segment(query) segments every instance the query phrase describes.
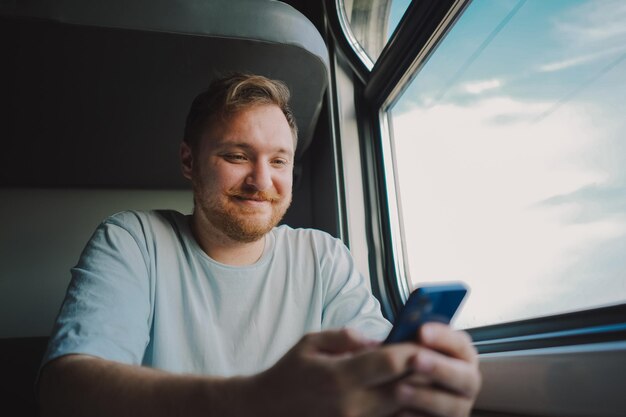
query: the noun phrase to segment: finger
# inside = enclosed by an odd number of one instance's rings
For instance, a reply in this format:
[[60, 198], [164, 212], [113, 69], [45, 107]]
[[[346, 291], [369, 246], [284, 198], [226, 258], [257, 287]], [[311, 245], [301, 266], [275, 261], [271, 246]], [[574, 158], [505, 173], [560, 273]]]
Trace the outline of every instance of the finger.
[[351, 375], [355, 381], [359, 381], [362, 385], [370, 387], [390, 382], [408, 375], [416, 371], [417, 367], [416, 357], [423, 348], [411, 343], [401, 343], [361, 353], [350, 358], [342, 363], [346, 375]]
[[421, 381], [428, 378], [430, 385], [441, 387], [451, 392], [470, 398], [474, 397], [478, 393], [481, 383], [480, 373], [477, 366], [467, 361], [451, 357], [432, 350], [423, 349], [420, 354], [416, 359], [418, 372]]
[[425, 414], [425, 413], [408, 410], [404, 410], [395, 415], [395, 417], [432, 417]]
[[424, 413], [430, 416], [441, 417], [465, 417], [469, 415], [474, 401], [470, 399], [430, 387], [416, 387], [402, 383], [397, 385], [396, 390], [396, 398], [399, 404], [408, 411], [419, 413]]
[[357, 351], [377, 345], [376, 341], [370, 340], [363, 337], [356, 330], [344, 328], [346, 329], [324, 331], [306, 335], [303, 339], [305, 346], [310, 350], [317, 353], [319, 352], [335, 354], [347, 353]]
[[394, 395], [395, 387], [391, 384], [377, 386], [372, 388], [359, 390], [357, 394], [352, 396], [352, 405], [345, 410], [349, 412], [343, 415], [360, 416], [396, 416], [401, 409]]
[[422, 412], [413, 411], [409, 410], [403, 410], [395, 415], [394, 417], [431, 417], [433, 416], [429, 416]]
[[459, 359], [467, 361], [474, 364], [478, 364], [478, 359], [476, 350], [473, 345], [470, 335], [463, 331], [456, 331], [447, 325], [439, 323], [426, 323], [420, 328], [419, 339], [420, 343], [430, 348]]
[[414, 386], [428, 385], [432, 385], [432, 379], [430, 376], [417, 372], [408, 375], [402, 379], [402, 383]]

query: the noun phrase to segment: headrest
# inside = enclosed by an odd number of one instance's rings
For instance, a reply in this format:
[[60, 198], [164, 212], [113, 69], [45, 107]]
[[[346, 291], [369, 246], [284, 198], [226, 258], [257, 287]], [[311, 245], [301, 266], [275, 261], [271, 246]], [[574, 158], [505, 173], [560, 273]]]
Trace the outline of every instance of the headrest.
[[296, 158], [300, 158], [311, 142], [328, 82], [328, 53], [322, 37], [309, 20], [286, 3], [266, 0], [56, 0], [0, 2], [0, 28], [2, 50], [7, 51], [1, 71], [6, 94], [1, 106], [10, 108], [0, 119], [3, 136], [8, 132], [10, 143], [1, 158], [3, 184], [22, 186], [109, 186], [175, 188], [187, 185], [180, 172], [177, 154], [186, 115], [192, 100], [216, 76], [233, 70], [260, 74], [285, 81], [292, 93], [292, 105], [299, 127], [300, 135]]

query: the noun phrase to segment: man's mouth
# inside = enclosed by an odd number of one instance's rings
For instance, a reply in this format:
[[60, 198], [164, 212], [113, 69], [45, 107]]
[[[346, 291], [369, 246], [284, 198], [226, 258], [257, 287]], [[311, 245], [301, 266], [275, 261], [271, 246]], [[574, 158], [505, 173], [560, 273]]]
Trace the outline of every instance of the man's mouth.
[[264, 202], [269, 202], [270, 200], [263, 198], [255, 197], [239, 196], [235, 196], [233, 197], [239, 200], [245, 201]]
[[280, 199], [277, 194], [266, 192], [261, 192], [253, 194], [248, 194], [237, 192], [232, 192], [228, 195], [233, 198], [241, 201], [262, 202], [267, 202], [272, 203], [276, 202]]

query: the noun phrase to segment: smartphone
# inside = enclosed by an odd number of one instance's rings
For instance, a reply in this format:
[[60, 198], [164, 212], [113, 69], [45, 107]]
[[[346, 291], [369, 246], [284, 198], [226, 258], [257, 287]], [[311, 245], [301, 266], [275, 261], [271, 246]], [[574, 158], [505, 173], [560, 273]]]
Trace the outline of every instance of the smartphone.
[[468, 292], [468, 288], [463, 282], [452, 282], [454, 283], [436, 284], [419, 287], [412, 292], [395, 320], [394, 325], [388, 336], [384, 342], [385, 344], [412, 341], [416, 340], [418, 330], [423, 323], [433, 321], [449, 324]]

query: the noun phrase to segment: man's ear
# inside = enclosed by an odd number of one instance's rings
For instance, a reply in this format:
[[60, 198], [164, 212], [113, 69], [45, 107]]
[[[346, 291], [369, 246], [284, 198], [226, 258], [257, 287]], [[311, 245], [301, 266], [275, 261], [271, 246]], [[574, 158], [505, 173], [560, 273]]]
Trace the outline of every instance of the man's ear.
[[190, 180], [192, 179], [193, 163], [193, 154], [191, 148], [187, 142], [182, 141], [180, 147], [180, 156], [181, 166], [182, 172], [184, 177]]

